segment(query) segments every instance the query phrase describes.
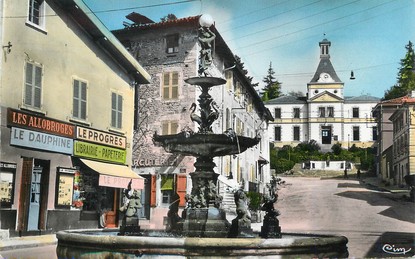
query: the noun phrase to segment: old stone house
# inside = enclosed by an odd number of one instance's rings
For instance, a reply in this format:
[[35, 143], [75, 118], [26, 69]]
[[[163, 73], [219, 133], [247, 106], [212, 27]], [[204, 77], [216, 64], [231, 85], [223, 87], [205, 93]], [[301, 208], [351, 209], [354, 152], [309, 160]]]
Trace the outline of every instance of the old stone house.
[[[133, 152], [133, 160], [134, 170], [147, 179], [143, 201], [144, 205], [143, 216], [148, 219], [149, 228], [163, 228], [163, 219], [173, 198], [174, 193], [179, 194], [181, 208], [185, 205], [184, 195], [191, 190], [191, 179], [189, 175], [194, 169], [195, 158], [165, 152], [162, 147], [155, 146], [151, 138], [155, 132], [162, 135], [178, 133], [186, 128], [197, 132], [197, 126], [190, 118], [191, 113], [196, 111], [191, 106], [196, 103], [201, 92], [198, 88], [184, 82], [186, 78], [198, 76], [198, 59], [200, 47], [198, 42], [199, 16], [190, 17], [156, 23], [137, 13], [133, 13], [127, 16], [135, 24], [113, 32], [152, 76], [151, 84], [140, 86], [136, 92], [138, 111], [136, 119]], [[232, 127], [239, 135], [262, 138], [260, 144], [238, 155], [215, 158], [216, 171], [219, 175], [219, 185], [224, 196], [226, 187], [235, 187], [244, 179], [246, 191], [265, 192], [265, 183], [269, 182], [269, 146], [266, 128], [271, 116], [249, 81], [236, 63], [234, 55], [216, 29], [211, 27], [216, 36], [213, 46], [213, 65], [209, 72], [211, 76], [225, 78], [227, 84], [213, 87], [210, 92], [219, 112], [219, 117], [212, 125], [213, 133], [222, 133]], [[232, 195], [228, 195], [232, 204]]]

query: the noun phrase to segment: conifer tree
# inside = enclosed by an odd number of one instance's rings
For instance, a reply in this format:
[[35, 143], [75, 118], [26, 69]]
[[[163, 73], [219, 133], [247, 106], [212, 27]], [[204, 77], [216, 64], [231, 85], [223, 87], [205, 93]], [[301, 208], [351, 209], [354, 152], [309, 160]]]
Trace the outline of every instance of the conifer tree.
[[272, 67], [272, 63], [271, 61], [268, 69], [267, 74], [263, 79], [264, 84], [265, 83], [262, 94], [262, 100], [265, 101], [276, 98], [282, 95], [281, 90], [281, 84], [275, 77], [275, 72]]
[[404, 96], [411, 92], [413, 90], [415, 90], [415, 55], [412, 42], [410, 41], [405, 47], [407, 51], [405, 56], [400, 62], [401, 68], [400, 66], [397, 79], [397, 83], [389, 89], [385, 91], [384, 100], [392, 99]]

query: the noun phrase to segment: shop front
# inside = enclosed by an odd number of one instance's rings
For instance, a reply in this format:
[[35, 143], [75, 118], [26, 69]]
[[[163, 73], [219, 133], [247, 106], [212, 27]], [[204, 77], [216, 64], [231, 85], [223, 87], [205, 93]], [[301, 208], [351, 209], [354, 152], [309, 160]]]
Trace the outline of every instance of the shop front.
[[0, 230], [8, 231], [10, 236], [42, 234], [47, 233], [53, 233], [60, 230], [69, 229], [108, 227], [117, 227], [120, 219], [119, 208], [122, 202], [122, 189], [126, 187], [131, 180], [134, 189], [143, 189], [144, 183], [143, 179], [125, 165], [127, 153], [125, 136], [113, 134], [83, 127], [44, 116], [38, 113], [2, 107], [2, 114], [7, 113], [7, 127], [1, 127], [0, 188]]

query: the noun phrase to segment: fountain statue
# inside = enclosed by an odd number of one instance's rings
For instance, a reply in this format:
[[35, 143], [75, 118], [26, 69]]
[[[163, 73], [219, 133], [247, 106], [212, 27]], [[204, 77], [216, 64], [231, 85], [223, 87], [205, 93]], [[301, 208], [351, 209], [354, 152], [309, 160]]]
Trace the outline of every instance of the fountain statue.
[[124, 196], [125, 200], [123, 205], [119, 210], [124, 213], [121, 226], [119, 235], [140, 235], [140, 230], [138, 214], [139, 209], [142, 207], [141, 200], [141, 193], [139, 190], [135, 190], [131, 188], [132, 181], [131, 179], [128, 185], [124, 192]]
[[[222, 201], [217, 188], [218, 174], [214, 172], [215, 164], [212, 160], [216, 157], [239, 154], [258, 144], [260, 139], [237, 135], [231, 127], [222, 133], [214, 133], [211, 126], [219, 117], [218, 107], [209, 92], [211, 88], [225, 85], [226, 79], [208, 76], [213, 63], [212, 46], [215, 35], [212, 31], [213, 19], [207, 15], [202, 15], [199, 20], [199, 41], [200, 47], [198, 76], [185, 79], [188, 84], [201, 88], [198, 104], [192, 104], [190, 108], [190, 119], [199, 126], [196, 132], [187, 128], [175, 135], [152, 135], [155, 145], [162, 146], [167, 152], [196, 157], [195, 171], [190, 174], [192, 181], [192, 191], [185, 197], [187, 205], [179, 217], [179, 196], [175, 195], [168, 211], [168, 222], [166, 231], [154, 231], [135, 229], [140, 231], [139, 235], [111, 235], [107, 232], [75, 230], [58, 232], [58, 258], [79, 258], [85, 255], [89, 258], [119, 257], [126, 258], [133, 258], [137, 255], [155, 256], [172, 255], [187, 257], [229, 257], [238, 258], [246, 256], [271, 256], [280, 255], [290, 257], [347, 257], [347, 238], [342, 236], [333, 236], [306, 234], [282, 234], [277, 217], [280, 213], [273, 207], [278, 197], [276, 190], [276, 179], [274, 178], [268, 186], [269, 192], [265, 198], [262, 208], [266, 213], [261, 233], [256, 233], [252, 230], [246, 195], [243, 189], [243, 182], [234, 195], [237, 215], [231, 224], [227, 221], [225, 210], [221, 207]], [[121, 228], [120, 234], [130, 232]], [[132, 206], [131, 211], [138, 208]], [[199, 114], [195, 113], [199, 107]]]

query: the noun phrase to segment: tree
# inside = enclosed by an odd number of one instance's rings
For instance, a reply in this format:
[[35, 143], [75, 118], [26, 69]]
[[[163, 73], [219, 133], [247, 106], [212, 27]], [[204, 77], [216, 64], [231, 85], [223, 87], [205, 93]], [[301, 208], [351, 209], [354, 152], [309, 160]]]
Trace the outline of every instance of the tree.
[[389, 89], [385, 91], [384, 100], [394, 99], [400, 97], [407, 95], [410, 91], [415, 90], [415, 55], [412, 42], [410, 41], [405, 47], [407, 51], [405, 56], [400, 62], [401, 68], [400, 66], [397, 79], [397, 83]]
[[303, 92], [299, 91], [290, 91], [289, 93], [288, 91], [288, 96], [303, 97], [305, 96]]
[[176, 15], [170, 13], [170, 14], [167, 15], [161, 18], [160, 17], [161, 22], [165, 22], [173, 20], [176, 20], [177, 19]]
[[235, 55], [234, 58], [235, 56], [236, 65], [240, 71], [241, 71], [252, 86], [254, 87], [258, 86], [259, 83], [254, 83], [252, 82], [253, 78], [254, 77], [248, 76], [248, 71], [249, 70], [245, 69], [244, 64], [239, 56]]
[[272, 67], [272, 62], [270, 62], [270, 63], [267, 74], [263, 79], [263, 81], [265, 84], [262, 95], [262, 100], [265, 101], [276, 98], [280, 96], [281, 96], [281, 84], [275, 77], [275, 72]]

